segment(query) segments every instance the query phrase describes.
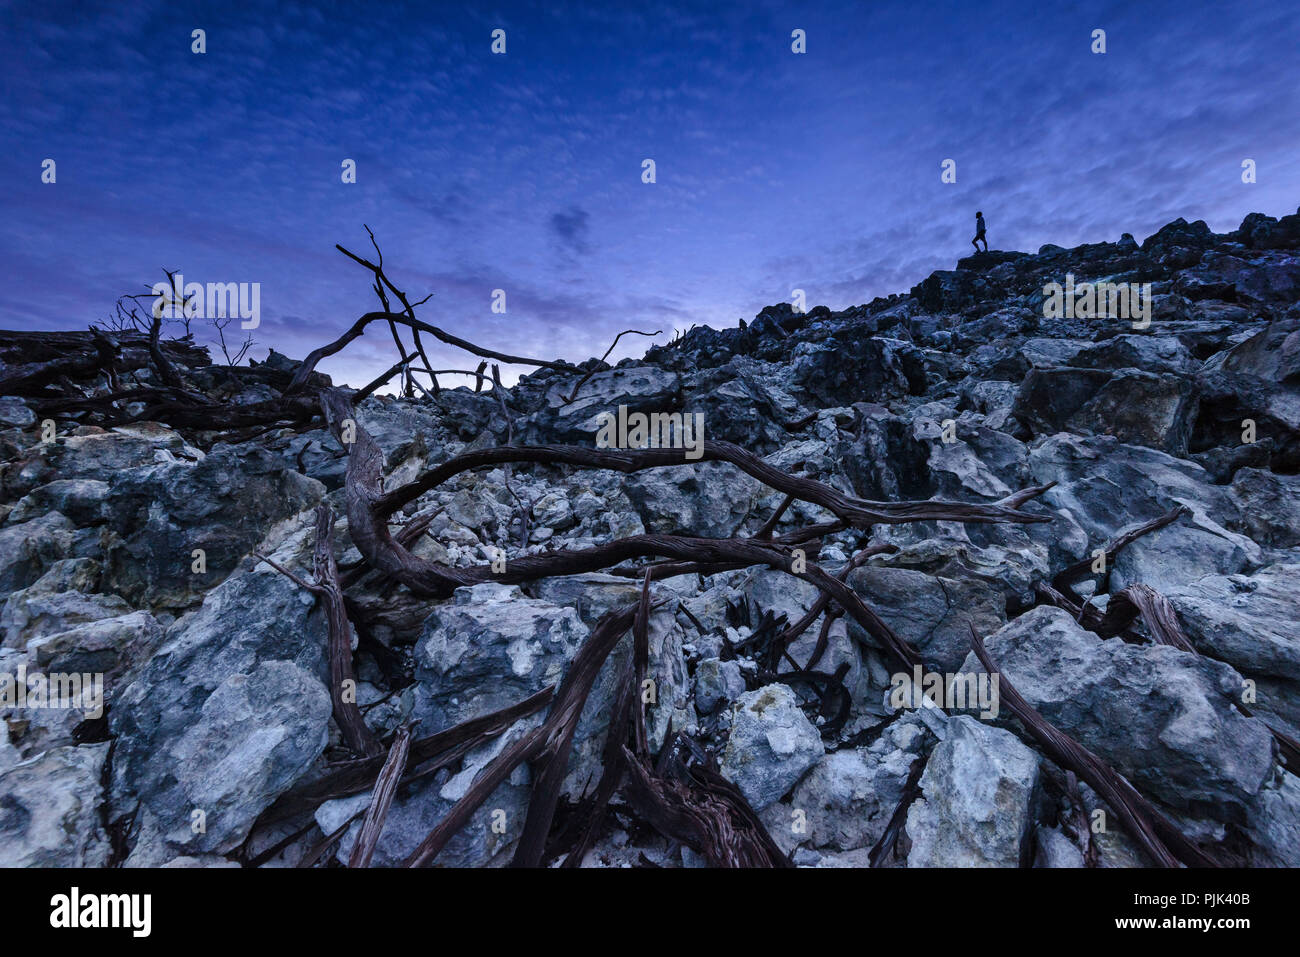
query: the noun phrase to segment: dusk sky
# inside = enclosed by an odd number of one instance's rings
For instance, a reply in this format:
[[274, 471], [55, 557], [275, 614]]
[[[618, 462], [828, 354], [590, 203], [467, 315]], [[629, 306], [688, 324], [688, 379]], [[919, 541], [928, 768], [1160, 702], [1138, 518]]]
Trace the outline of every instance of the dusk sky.
[[[377, 306], [368, 274], [333, 249], [336, 242], [370, 256], [367, 223], [379, 239], [391, 278], [414, 299], [433, 293], [419, 317], [487, 347], [576, 362], [602, 353], [621, 328], [662, 329], [658, 343], [694, 323], [729, 326], [802, 287], [809, 303], [840, 308], [904, 290], [970, 252], [975, 209], [984, 210], [991, 248], [1026, 250], [1146, 235], [1180, 215], [1226, 232], [1252, 210], [1280, 217], [1300, 205], [1300, 27], [1295, 3], [936, 3], [348, 4], [132, 2], [0, 4], [0, 260], [0, 328], [82, 328], [107, 316], [118, 294], [144, 291], [169, 267], [198, 282], [260, 282], [262, 315], [252, 356], [263, 359], [269, 346], [299, 359]], [[356, 386], [395, 360], [387, 330], [377, 327], [321, 369]], [[440, 347], [436, 364], [471, 369], [476, 360]], [[648, 341], [626, 339], [615, 357], [643, 352]], [[506, 30], [506, 55], [491, 53], [491, 32]], [[941, 162], [956, 160], [957, 183], [941, 183]], [[1105, 29], [1107, 53], [1091, 53], [1091, 32]], [[1257, 183], [1241, 182], [1244, 158], [1257, 161]], [[207, 53], [191, 53], [193, 29], [205, 29]], [[490, 311], [495, 288], [506, 290], [507, 314]], [[792, 53], [792, 30], [806, 30], [807, 53]], [[41, 183], [44, 159], [57, 161], [57, 182]], [[343, 160], [356, 160], [357, 183], [341, 182]], [[657, 182], [642, 183], [644, 159], [655, 160]]]

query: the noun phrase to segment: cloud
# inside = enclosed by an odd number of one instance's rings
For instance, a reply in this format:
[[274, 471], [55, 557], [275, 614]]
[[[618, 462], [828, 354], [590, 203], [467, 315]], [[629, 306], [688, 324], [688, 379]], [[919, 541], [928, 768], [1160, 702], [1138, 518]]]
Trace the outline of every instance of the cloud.
[[550, 230], [563, 248], [575, 254], [586, 254], [589, 250], [589, 212], [575, 206], [566, 211], [556, 212], [551, 215], [549, 222]]

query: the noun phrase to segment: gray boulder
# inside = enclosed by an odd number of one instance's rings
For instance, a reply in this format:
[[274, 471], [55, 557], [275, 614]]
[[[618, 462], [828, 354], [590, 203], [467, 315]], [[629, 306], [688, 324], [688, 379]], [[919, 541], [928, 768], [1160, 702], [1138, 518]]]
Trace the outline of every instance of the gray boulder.
[[[141, 804], [157, 818], [159, 830], [174, 849], [195, 853], [227, 850], [243, 839], [256, 816], [310, 767], [327, 744], [331, 707], [327, 690], [326, 627], [314, 597], [263, 563], [228, 579], [208, 594], [200, 607], [176, 621], [167, 631], [162, 646], [122, 694], [110, 713], [110, 726], [117, 740], [113, 766], [112, 801], [115, 817]], [[310, 561], [311, 516], [303, 514], [299, 532], [270, 554], [282, 566], [300, 569]], [[193, 811], [205, 811], [205, 832], [196, 834], [191, 828]]]
[[26, 648], [36, 666], [48, 672], [69, 673], [103, 673], [106, 687], [110, 691], [127, 670], [142, 668], [162, 639], [163, 631], [155, 618], [146, 611], [136, 611], [116, 617], [94, 620], [29, 640]]
[[1050, 507], [1067, 510], [1089, 537], [1089, 549], [1100, 547], [1122, 530], [1160, 516], [1181, 505], [1189, 508], [1191, 515], [1142, 538], [1121, 552], [1112, 571], [1112, 588], [1116, 590], [1140, 581], [1162, 592], [1209, 574], [1234, 574], [1262, 561], [1260, 546], [1228, 527], [1238, 521], [1238, 508], [1223, 487], [1212, 485], [1208, 473], [1200, 466], [1157, 450], [1122, 444], [1110, 436], [1081, 437], [1062, 432], [1035, 445], [1030, 452], [1030, 469], [1035, 483], [1058, 482], [1041, 499]]
[[1013, 412], [1016, 418], [1030, 428], [1035, 434], [1048, 435], [1064, 430], [1067, 422], [1089, 402], [1114, 374], [1104, 370], [1065, 368], [1037, 368], [1029, 371], [1020, 385]]
[[627, 476], [622, 483], [623, 489], [647, 530], [663, 534], [679, 534], [713, 537], [728, 537], [750, 512], [758, 498], [766, 491], [755, 479], [726, 463], [710, 463], [676, 466], [643, 471]]
[[1100, 386], [1096, 394], [1069, 418], [1067, 425], [1073, 431], [1116, 436], [1121, 442], [1161, 449], [1177, 456], [1186, 454], [1193, 423], [1198, 408], [1196, 387], [1186, 376], [1131, 369], [1122, 371]]
[[[590, 630], [573, 608], [526, 597], [518, 587], [487, 583], [457, 590], [453, 598], [433, 611], [415, 648], [417, 682], [413, 712], [421, 734], [429, 734], [518, 702], [549, 685], [558, 686]], [[631, 653], [631, 634], [621, 639], [602, 668], [580, 716], [562, 792], [575, 798], [598, 780], [605, 733], [621, 675]], [[652, 745], [661, 744], [676, 712], [686, 707], [688, 688], [682, 650], [683, 632], [674, 619], [675, 606], [670, 604], [652, 612], [648, 630], [649, 658], [647, 678], [654, 683], [654, 701], [647, 706], [647, 729]], [[620, 581], [587, 580], [582, 601], [594, 618], [627, 604]], [[542, 589], [545, 594], [575, 595], [558, 580]]]
[[85, 541], [68, 518], [57, 512], [50, 512], [37, 518], [0, 528], [0, 593], [7, 594], [31, 585], [59, 560], [75, 556]]
[[697, 664], [694, 677], [694, 701], [697, 712], [702, 716], [714, 714], [724, 705], [746, 692], [746, 684], [738, 662], [734, 660], [723, 661], [718, 658], [707, 658]]
[[[106, 552], [105, 585], [136, 604], [173, 607], [187, 607], [213, 585], [222, 581], [275, 525], [316, 504], [325, 493], [322, 484], [287, 468], [279, 457], [264, 449], [253, 449], [244, 454], [219, 446], [196, 465], [162, 465], [119, 474], [105, 505], [114, 537]], [[196, 548], [205, 551], [206, 573], [194, 573], [192, 553]]]
[[1252, 575], [1207, 576], [1168, 593], [1189, 638], [1202, 653], [1229, 663], [1244, 674], [1260, 674], [1300, 681], [1300, 564], [1281, 564], [1265, 567]]
[[104, 867], [108, 862], [111, 847], [101, 825], [100, 808], [103, 798], [101, 779], [110, 744], [106, 743], [55, 748], [4, 770], [0, 768], [0, 867], [65, 867], [88, 868]]
[[731, 733], [721, 763], [721, 773], [738, 786], [751, 805], [760, 811], [779, 800], [825, 752], [820, 735], [798, 706], [798, 698], [786, 684], [771, 684], [740, 696], [732, 705]]
[[[983, 635], [1000, 628], [1006, 621], [1005, 601], [999, 588], [975, 578], [944, 578], [905, 568], [868, 565], [852, 571], [847, 581], [857, 594], [897, 633], [916, 647], [926, 662], [941, 671], [952, 671], [964, 661], [970, 649], [970, 627]], [[850, 631], [861, 631], [861, 627], [855, 621], [849, 625]]]
[[1232, 501], [1238, 506], [1240, 518], [1233, 526], [1234, 530], [1243, 532], [1259, 544], [1279, 548], [1294, 548], [1300, 545], [1300, 476], [1278, 474], [1258, 468], [1241, 468], [1234, 476], [1228, 491]]
[[[1243, 688], [1241, 676], [1226, 664], [1162, 645], [1135, 646], [1116, 639], [1103, 640], [1078, 626], [1066, 611], [1042, 605], [1009, 623], [985, 642], [1001, 673], [1049, 722], [1106, 760], [1146, 795], [1176, 809], [1220, 821], [1245, 820], [1249, 806], [1273, 771], [1275, 760], [1272, 737], [1263, 723], [1236, 710]], [[972, 653], [961, 670], [978, 673], [983, 671]]]
[[589, 633], [574, 610], [524, 596], [517, 586], [487, 583], [457, 590], [451, 600], [435, 608], [426, 621], [424, 631], [415, 648], [417, 689], [414, 715], [422, 734], [429, 734], [514, 703], [561, 680], [570, 661]]
[[902, 797], [906, 780], [927, 736], [919, 720], [899, 719], [869, 747], [851, 748], [825, 754], [794, 789], [786, 816], [792, 808], [803, 812], [807, 831], [797, 837], [799, 842], [818, 848], [845, 851], [873, 847], [882, 836]]
[[1249, 830], [1251, 839], [1251, 863], [1255, 866], [1285, 867], [1290, 868], [1300, 867], [1300, 779], [1290, 773], [1279, 773], [1274, 781], [1262, 791], [1256, 806], [1257, 812]]
[[104, 519], [104, 503], [110, 491], [110, 485], [107, 481], [85, 478], [56, 479], [31, 491], [17, 502], [7, 520], [15, 523], [30, 520], [51, 511], [62, 513], [75, 523], [82, 526], [102, 523]]
[[107, 481], [106, 476], [115, 476], [122, 472], [147, 466], [196, 462], [204, 457], [202, 452], [188, 445], [180, 434], [163, 424], [152, 422], [136, 422], [105, 431], [93, 428], [79, 429], [77, 434], [59, 437], [46, 448], [45, 458], [49, 471], [47, 480], [78, 480]]
[[573, 402], [565, 401], [573, 392], [577, 379], [566, 377], [549, 387], [544, 396], [545, 408], [516, 423], [516, 431], [528, 442], [564, 442], [593, 446], [600, 427], [602, 412], [617, 416], [619, 405], [627, 406], [628, 413], [669, 413], [682, 410], [681, 379], [677, 373], [651, 366], [627, 366], [598, 372], [581, 385]]
[[0, 400], [0, 425], [9, 428], [26, 428], [36, 423], [36, 415], [19, 397], [3, 396]]
[[908, 811], [906, 831], [912, 845], [907, 858], [908, 867], [1021, 867], [1027, 852], [1027, 837], [1033, 825], [1032, 809], [1039, 782], [1040, 758], [1011, 733], [962, 714], [947, 722], [947, 734], [932, 753], [920, 780], [921, 794]]
[[97, 594], [100, 572], [100, 563], [88, 558], [56, 560], [34, 584], [11, 593], [0, 610], [0, 646], [23, 649], [29, 640], [43, 635], [65, 630], [89, 622], [121, 615], [131, 611], [130, 607], [120, 596]]
[[1089, 368], [1139, 369], [1154, 373], [1187, 373], [1193, 371], [1197, 364], [1181, 340], [1168, 336], [1124, 334], [1103, 341], [1080, 350], [1068, 361], [1070, 365]]
[[1034, 867], [1051, 868], [1085, 868], [1084, 856], [1078, 845], [1059, 829], [1039, 826], [1035, 832], [1036, 848]]

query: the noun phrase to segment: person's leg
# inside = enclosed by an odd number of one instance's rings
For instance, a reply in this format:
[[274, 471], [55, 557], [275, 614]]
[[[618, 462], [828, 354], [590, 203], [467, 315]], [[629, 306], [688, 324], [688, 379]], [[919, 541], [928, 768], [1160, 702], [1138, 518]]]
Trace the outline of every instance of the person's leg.
[[980, 252], [979, 251], [978, 241], [979, 237], [978, 236], [971, 241], [976, 253]]

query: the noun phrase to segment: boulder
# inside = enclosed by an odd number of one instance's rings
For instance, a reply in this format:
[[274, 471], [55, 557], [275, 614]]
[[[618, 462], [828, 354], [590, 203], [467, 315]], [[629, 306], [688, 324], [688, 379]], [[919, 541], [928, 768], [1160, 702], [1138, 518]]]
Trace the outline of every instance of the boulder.
[[696, 666], [694, 678], [694, 700], [696, 711], [702, 716], [712, 715], [725, 705], [741, 696], [746, 690], [746, 684], [738, 662], [734, 660], [723, 661], [715, 657], [702, 660]]
[[78, 534], [72, 522], [60, 513], [50, 512], [25, 522], [0, 527], [0, 593], [7, 595], [35, 583], [56, 561], [75, 556], [78, 551], [87, 551], [85, 537]]
[[1101, 385], [1096, 394], [1070, 417], [1067, 424], [1071, 431], [1114, 436], [1122, 442], [1164, 450], [1176, 456], [1185, 456], [1197, 408], [1197, 390], [1190, 379], [1176, 374], [1160, 374], [1138, 370], [1124, 370]]
[[873, 847], [881, 838], [902, 798], [905, 784], [927, 735], [920, 721], [899, 719], [868, 747], [848, 748], [824, 755], [795, 787], [788, 809], [780, 804], [788, 820], [790, 810], [803, 811], [806, 830], [796, 836], [799, 842], [813, 847], [844, 851]]
[[1064, 430], [1067, 422], [1097, 395], [1113, 375], [1110, 371], [1092, 369], [1051, 368], [1030, 370], [1021, 383], [1013, 411], [1015, 417], [1039, 435], [1050, 435]]
[[[970, 648], [970, 627], [982, 635], [999, 629], [1006, 620], [1005, 601], [1000, 589], [976, 578], [945, 578], [906, 568], [868, 565], [850, 572], [847, 583], [892, 629], [916, 648], [930, 667], [940, 671], [953, 671], [965, 660]], [[862, 632], [860, 626], [855, 621], [849, 625], [850, 631]]]
[[1266, 567], [1251, 575], [1207, 576], [1170, 591], [1167, 596], [1173, 604], [1185, 632], [1200, 652], [1230, 664], [1244, 674], [1280, 677], [1300, 681], [1300, 564], [1280, 564]]
[[1247, 535], [1259, 544], [1279, 548], [1294, 548], [1300, 545], [1300, 476], [1278, 474], [1258, 468], [1242, 468], [1235, 473], [1228, 489], [1229, 496], [1238, 509], [1238, 519], [1230, 527]]
[[1039, 783], [1040, 758], [1009, 731], [993, 727], [963, 714], [947, 722], [947, 735], [933, 750], [920, 781], [922, 796], [913, 803], [907, 814], [906, 832], [912, 843], [907, 859], [908, 867], [1016, 867], [1024, 865], [1033, 821], [1032, 809]]
[[826, 751], [820, 736], [799, 707], [795, 693], [785, 684], [771, 684], [740, 696], [731, 706], [731, 731], [721, 763], [721, 771], [724, 777], [736, 784], [754, 809], [760, 811], [779, 800]]
[[[1115, 639], [1104, 640], [1078, 626], [1066, 611], [1042, 605], [1016, 619], [985, 640], [989, 653], [1003, 677], [1052, 724], [1097, 754], [1132, 781], [1141, 792], [1177, 810], [1219, 821], [1246, 820], [1247, 810], [1273, 772], [1275, 758], [1272, 737], [1263, 723], [1236, 710], [1243, 690], [1242, 676], [1224, 663], [1162, 645], [1137, 646]], [[978, 673], [983, 671], [972, 653], [962, 671]]]
[[100, 578], [100, 563], [90, 558], [58, 560], [32, 585], [11, 593], [0, 610], [0, 646], [23, 649], [29, 640], [43, 635], [66, 630], [80, 624], [121, 615], [131, 611], [131, 607], [119, 596], [96, 594]]
[[1111, 585], [1115, 591], [1134, 583], [1144, 583], [1162, 592], [1209, 574], [1236, 574], [1263, 560], [1258, 544], [1228, 528], [1239, 521], [1238, 508], [1224, 488], [1210, 484], [1208, 473], [1201, 466], [1156, 450], [1124, 444], [1109, 436], [1081, 437], [1061, 432], [1030, 448], [1030, 471], [1035, 483], [1059, 483], [1041, 497], [1044, 504], [1067, 511], [1088, 536], [1088, 550], [1101, 547], [1123, 530], [1157, 518], [1180, 505], [1189, 508], [1191, 515], [1137, 540], [1121, 552], [1113, 567]]
[[[115, 818], [128, 814], [138, 805], [148, 809], [158, 821], [159, 832], [174, 850], [192, 853], [223, 852], [241, 842], [259, 813], [307, 771], [328, 743], [331, 706], [327, 688], [326, 625], [314, 597], [265, 564], [235, 574], [205, 596], [202, 605], [170, 626], [157, 652], [122, 693], [110, 713], [110, 726], [117, 742], [113, 763], [112, 804]], [[310, 514], [301, 515], [298, 532], [269, 553], [281, 566], [301, 568], [309, 562], [314, 536]], [[193, 811], [204, 811], [204, 832], [192, 831]]]
[[765, 490], [755, 479], [726, 463], [711, 462], [640, 471], [623, 479], [623, 490], [647, 530], [662, 534], [693, 535], [703, 537], [728, 537], [749, 513], [757, 499]]
[[517, 586], [488, 583], [457, 590], [453, 598], [432, 610], [415, 650], [417, 688], [414, 716], [421, 734], [430, 734], [517, 702], [547, 686], [558, 684], [589, 631], [573, 609], [525, 597]]
[[[322, 484], [285, 467], [282, 460], [264, 448], [240, 454], [232, 449], [217, 447], [197, 465], [163, 465], [121, 473], [104, 505], [115, 537], [107, 549], [105, 568], [106, 586], [134, 603], [170, 607], [186, 607], [232, 572], [237, 564], [279, 523], [316, 504], [325, 493]], [[194, 549], [204, 550], [206, 572], [193, 572]]]
[[0, 766], [0, 867], [30, 867], [105, 868], [110, 857], [110, 846], [101, 824], [100, 808], [103, 798], [101, 778], [110, 745], [106, 743], [54, 748], [6, 769]]

